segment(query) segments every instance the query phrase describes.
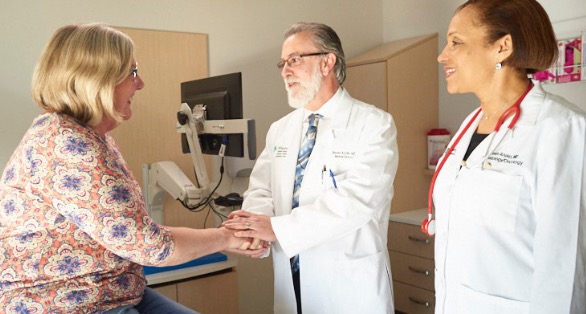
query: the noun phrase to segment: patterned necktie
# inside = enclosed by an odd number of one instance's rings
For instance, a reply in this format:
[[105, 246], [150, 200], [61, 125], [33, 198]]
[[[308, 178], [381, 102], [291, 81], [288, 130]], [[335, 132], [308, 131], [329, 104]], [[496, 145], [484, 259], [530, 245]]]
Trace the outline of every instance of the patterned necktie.
[[[299, 191], [303, 178], [305, 169], [315, 143], [317, 131], [317, 127], [319, 120], [322, 116], [319, 114], [312, 114], [308, 116], [309, 125], [299, 152], [296, 168], [294, 185], [292, 207], [293, 209], [299, 206]], [[297, 255], [290, 259], [293, 272], [299, 271], [299, 264], [298, 257]]]

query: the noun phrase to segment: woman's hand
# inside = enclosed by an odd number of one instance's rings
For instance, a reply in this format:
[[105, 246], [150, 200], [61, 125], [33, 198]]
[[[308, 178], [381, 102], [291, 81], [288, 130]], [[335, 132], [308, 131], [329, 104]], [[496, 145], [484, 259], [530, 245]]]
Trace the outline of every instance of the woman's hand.
[[229, 229], [222, 225], [220, 228], [226, 236], [228, 240], [228, 244], [225, 251], [237, 254], [251, 257], [256, 258], [263, 256], [266, 252], [270, 246], [270, 244], [257, 238], [241, 237], [235, 236], [235, 231]]

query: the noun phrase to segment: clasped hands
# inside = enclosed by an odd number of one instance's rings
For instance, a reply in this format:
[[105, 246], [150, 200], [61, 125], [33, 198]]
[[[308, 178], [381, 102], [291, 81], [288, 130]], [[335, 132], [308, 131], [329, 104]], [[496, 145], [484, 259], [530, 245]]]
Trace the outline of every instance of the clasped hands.
[[227, 220], [221, 226], [232, 231], [234, 236], [238, 238], [246, 238], [248, 241], [243, 242], [239, 248], [229, 250], [230, 252], [257, 258], [263, 256], [270, 246], [270, 243], [277, 240], [272, 228], [269, 215], [257, 214], [242, 210], [238, 210], [230, 213]]

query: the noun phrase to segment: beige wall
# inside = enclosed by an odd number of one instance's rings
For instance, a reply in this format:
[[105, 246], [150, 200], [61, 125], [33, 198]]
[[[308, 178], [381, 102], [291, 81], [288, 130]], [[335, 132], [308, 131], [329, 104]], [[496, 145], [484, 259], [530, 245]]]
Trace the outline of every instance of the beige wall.
[[[201, 33], [209, 34], [209, 61], [210, 75], [218, 75], [238, 71], [243, 73], [244, 103], [244, 116], [256, 119], [259, 148], [264, 147], [264, 137], [271, 122], [289, 112], [283, 85], [275, 65], [279, 58], [283, 32], [291, 24], [298, 21], [315, 21], [325, 23], [335, 28], [341, 38], [348, 58], [383, 42], [382, 0], [357, 1], [353, 0], [290, 1], [252, 0], [123, 0], [82, 1], [64, 0], [32, 0], [28, 1], [2, 0], [0, 12], [0, 94], [2, 113], [0, 117], [0, 172], [33, 119], [40, 112], [30, 99], [30, 80], [34, 65], [44, 45], [55, 29], [65, 24], [77, 22], [101, 22], [122, 27]], [[240, 301], [241, 313], [272, 313], [272, 265], [269, 258], [261, 261], [239, 258]], [[222, 190], [240, 190], [247, 184], [244, 180], [233, 187], [223, 185]], [[175, 111], [180, 104], [163, 104]], [[146, 81], [146, 88], [157, 88]], [[139, 61], [141, 69], [149, 66]], [[135, 104], [134, 110], [140, 110], [139, 104]]]
[[[68, 23], [97, 21], [123, 27], [127, 27], [205, 33], [209, 35], [210, 75], [216, 75], [239, 71], [243, 73], [244, 97], [244, 115], [257, 119], [257, 133], [263, 147], [264, 137], [270, 123], [289, 111], [286, 105], [285, 92], [275, 65], [279, 58], [283, 32], [287, 26], [297, 21], [318, 21], [328, 24], [337, 30], [343, 42], [347, 55], [351, 56], [382, 43], [383, 25], [382, 0], [356, 1], [352, 0], [292, 1], [249, 0], [245, 1], [229, 0], [165, 0], [129, 0], [77, 1], [57, 0], [47, 1], [37, 0], [25, 1], [3, 0], [0, 11], [0, 92], [2, 102], [2, 114], [0, 120], [0, 169], [4, 166], [21, 137], [39, 111], [30, 100], [30, 78], [35, 63], [45, 43], [56, 28]], [[146, 88], [152, 88], [146, 81]]]
[[[27, 1], [3, 0], [0, 11], [0, 94], [2, 113], [0, 117], [0, 171], [33, 119], [39, 112], [30, 99], [30, 79], [34, 64], [48, 38], [56, 28], [67, 23], [97, 21], [124, 27], [204, 33], [209, 34], [210, 75], [216, 75], [239, 71], [243, 73], [245, 117], [256, 119], [259, 148], [264, 147], [264, 136], [271, 122], [290, 111], [285, 104], [285, 93], [275, 64], [279, 57], [283, 30], [289, 25], [299, 20], [324, 22], [337, 30], [343, 42], [347, 56], [351, 57], [387, 41], [435, 32], [440, 34], [440, 48], [445, 44], [444, 34], [454, 9], [464, 1], [454, 0], [435, 1], [425, 0], [325, 0], [319, 1], [223, 0], [104, 0], [100, 1], [34, 0]], [[239, 271], [240, 279], [241, 313], [272, 313], [272, 273], [270, 260], [256, 261], [241, 259]], [[565, 35], [586, 29], [586, 2], [582, 0], [542, 0], [541, 2], [549, 13], [558, 33]], [[453, 130], [476, 103], [473, 97], [462, 95], [447, 95], [444, 82], [440, 78], [440, 124]], [[573, 101], [586, 99], [586, 82], [556, 85], [550, 89]], [[236, 187], [222, 187], [239, 190], [247, 183], [238, 181]], [[146, 88], [154, 88], [146, 81]]]

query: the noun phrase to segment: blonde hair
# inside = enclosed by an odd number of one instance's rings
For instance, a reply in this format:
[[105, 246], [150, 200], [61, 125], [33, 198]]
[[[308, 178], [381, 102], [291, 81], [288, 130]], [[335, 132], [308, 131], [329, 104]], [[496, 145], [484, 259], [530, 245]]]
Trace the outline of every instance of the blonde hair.
[[46, 111], [67, 114], [84, 123], [94, 126], [101, 122], [104, 115], [108, 115], [118, 122], [122, 122], [122, 116], [114, 109], [114, 88], [129, 75], [133, 56], [134, 45], [131, 39], [125, 34], [108, 26], [101, 24], [92, 23], [90, 24], [75, 24], [63, 26], [54, 33], [41, 55], [34, 72], [32, 82], [32, 97], [36, 104]]

